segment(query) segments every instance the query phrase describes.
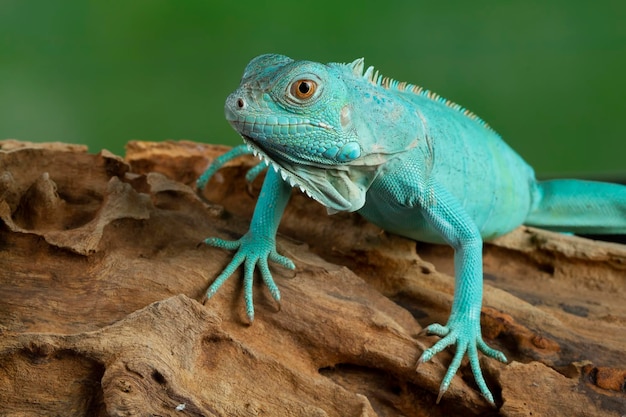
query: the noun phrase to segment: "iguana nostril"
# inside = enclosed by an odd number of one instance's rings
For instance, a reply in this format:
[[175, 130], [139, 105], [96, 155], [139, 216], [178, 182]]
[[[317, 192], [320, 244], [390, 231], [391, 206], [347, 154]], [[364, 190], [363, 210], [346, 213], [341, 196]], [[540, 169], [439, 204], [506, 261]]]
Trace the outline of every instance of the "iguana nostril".
[[236, 104], [239, 109], [243, 109], [245, 106], [245, 102], [242, 98], [238, 98], [236, 102]]

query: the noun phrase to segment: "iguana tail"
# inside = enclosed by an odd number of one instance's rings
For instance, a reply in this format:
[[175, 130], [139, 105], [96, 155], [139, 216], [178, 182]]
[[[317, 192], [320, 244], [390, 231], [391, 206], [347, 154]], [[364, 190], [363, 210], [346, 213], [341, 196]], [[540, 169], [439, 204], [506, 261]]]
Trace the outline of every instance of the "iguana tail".
[[535, 226], [554, 231], [588, 234], [626, 234], [626, 186], [617, 184], [589, 181], [564, 179], [566, 180], [553, 180], [537, 182], [533, 200], [533, 207], [524, 223], [529, 226]]

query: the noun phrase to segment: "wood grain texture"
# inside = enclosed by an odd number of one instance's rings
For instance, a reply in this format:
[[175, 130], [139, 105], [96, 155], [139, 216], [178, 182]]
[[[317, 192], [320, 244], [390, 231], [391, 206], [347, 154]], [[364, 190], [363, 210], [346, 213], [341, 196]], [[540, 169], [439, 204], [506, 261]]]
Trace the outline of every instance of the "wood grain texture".
[[1, 141], [0, 150], [0, 415], [17, 416], [258, 416], [447, 416], [456, 415], [549, 416], [620, 416], [626, 413], [626, 362], [626, 247], [525, 228], [485, 245], [485, 299], [482, 318], [484, 336], [491, 345], [505, 351], [511, 362], [507, 365], [481, 357], [488, 384], [498, 398], [498, 410], [491, 409], [478, 394], [467, 366], [457, 377], [439, 405], [435, 404], [439, 383], [452, 356], [446, 351], [415, 371], [416, 359], [436, 338], [418, 335], [423, 326], [447, 319], [453, 290], [451, 249], [418, 243], [385, 233], [353, 214], [326, 215], [324, 208], [295, 191], [281, 225], [278, 248], [296, 262], [296, 271], [272, 268], [282, 294], [280, 310], [260, 283], [255, 286], [256, 320], [250, 327], [246, 322], [238, 273], [205, 305], [199, 303], [207, 286], [228, 262], [232, 253], [198, 244], [209, 235], [235, 239], [246, 231], [262, 179], [248, 186], [242, 177], [255, 160], [244, 158], [222, 169], [199, 198], [192, 184], [208, 163], [227, 148], [184, 142], [130, 142], [124, 159], [104, 151], [91, 155], [82, 146]]

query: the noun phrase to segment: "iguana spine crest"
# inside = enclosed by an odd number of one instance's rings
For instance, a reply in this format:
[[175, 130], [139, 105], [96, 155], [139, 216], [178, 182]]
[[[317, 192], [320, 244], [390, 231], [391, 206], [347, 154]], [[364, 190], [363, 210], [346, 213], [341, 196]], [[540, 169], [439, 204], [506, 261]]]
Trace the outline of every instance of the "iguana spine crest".
[[361, 76], [373, 85], [381, 87], [390, 90], [394, 90], [402, 92], [406, 91], [420, 95], [432, 100], [439, 102], [461, 113], [485, 127], [492, 130], [490, 126], [482, 119], [474, 113], [460, 105], [450, 100], [445, 98], [434, 92], [417, 85], [405, 82], [398, 81], [390, 77], [384, 76], [371, 65], [363, 73], [364, 59], [360, 58], [348, 65], [352, 68], [354, 75]]

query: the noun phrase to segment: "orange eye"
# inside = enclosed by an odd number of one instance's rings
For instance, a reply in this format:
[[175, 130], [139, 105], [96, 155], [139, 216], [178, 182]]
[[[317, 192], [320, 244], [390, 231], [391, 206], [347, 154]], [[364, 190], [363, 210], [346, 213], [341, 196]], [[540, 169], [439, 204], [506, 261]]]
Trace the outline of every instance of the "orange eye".
[[291, 94], [299, 99], [303, 99], [304, 100], [309, 98], [315, 93], [317, 86], [315, 82], [311, 80], [303, 79], [304, 80], [299, 80], [293, 83], [291, 87]]

